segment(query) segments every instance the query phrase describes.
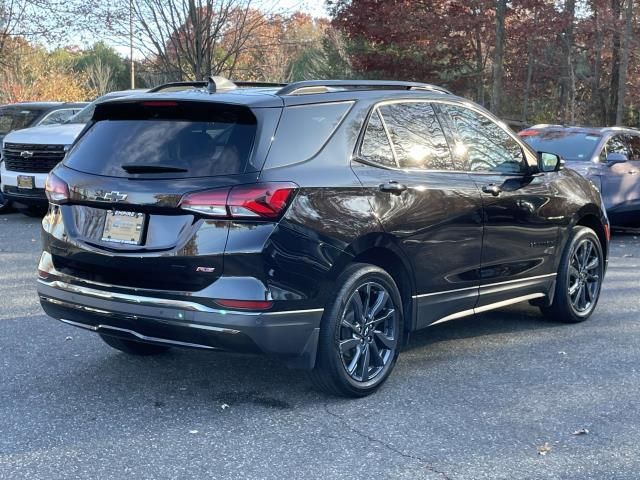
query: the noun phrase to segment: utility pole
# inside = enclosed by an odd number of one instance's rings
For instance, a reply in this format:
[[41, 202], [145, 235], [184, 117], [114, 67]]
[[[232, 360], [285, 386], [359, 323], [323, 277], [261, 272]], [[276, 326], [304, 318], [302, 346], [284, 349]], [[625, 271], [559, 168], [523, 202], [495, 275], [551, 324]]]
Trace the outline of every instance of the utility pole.
[[133, 0], [130, 0], [129, 3], [129, 27], [130, 55], [130, 88], [135, 90], [135, 67], [133, 55]]

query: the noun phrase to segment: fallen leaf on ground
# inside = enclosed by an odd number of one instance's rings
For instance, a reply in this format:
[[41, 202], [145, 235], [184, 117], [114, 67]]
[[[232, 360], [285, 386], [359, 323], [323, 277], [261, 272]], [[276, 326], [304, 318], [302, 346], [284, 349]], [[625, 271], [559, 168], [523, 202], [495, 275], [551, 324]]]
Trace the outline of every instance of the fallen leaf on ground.
[[589, 430], [585, 428], [584, 428], [573, 432], [572, 435], [585, 435], [589, 433]]
[[65, 339], [65, 341], [73, 340], [73, 337], [71, 336], [67, 336]]
[[192, 434], [197, 434], [198, 432], [198, 430], [189, 430], [189, 433]]
[[221, 409], [224, 410], [230, 408], [230, 406], [228, 404], [224, 403], [221, 405]]
[[550, 452], [552, 448], [547, 441], [545, 443], [537, 448], [539, 456], [540, 455], [545, 455]]

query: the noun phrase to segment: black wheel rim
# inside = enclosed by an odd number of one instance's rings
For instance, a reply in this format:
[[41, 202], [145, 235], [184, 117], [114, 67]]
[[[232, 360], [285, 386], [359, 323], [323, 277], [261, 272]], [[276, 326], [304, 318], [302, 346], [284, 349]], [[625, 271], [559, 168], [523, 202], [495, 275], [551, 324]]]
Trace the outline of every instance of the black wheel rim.
[[340, 323], [337, 346], [345, 370], [351, 379], [359, 383], [369, 383], [380, 377], [382, 373], [391, 363], [395, 356], [397, 345], [397, 313], [393, 300], [385, 287], [376, 282], [367, 282], [358, 287], [349, 298]]
[[574, 311], [579, 314], [584, 314], [589, 312], [594, 306], [597, 300], [600, 291], [601, 277], [600, 273], [601, 269], [601, 260], [598, 248], [591, 239], [583, 239], [575, 249], [571, 258], [568, 275], [569, 280], [568, 285], [568, 294]]

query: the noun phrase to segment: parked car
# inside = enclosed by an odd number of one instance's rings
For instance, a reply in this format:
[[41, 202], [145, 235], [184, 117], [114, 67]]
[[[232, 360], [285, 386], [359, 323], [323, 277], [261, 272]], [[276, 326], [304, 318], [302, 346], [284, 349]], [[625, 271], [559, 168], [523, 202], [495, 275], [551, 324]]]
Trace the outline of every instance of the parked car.
[[6, 203], [11, 202], [28, 216], [43, 216], [46, 211], [48, 203], [44, 189], [46, 177], [53, 167], [62, 160], [67, 150], [91, 118], [96, 104], [105, 100], [143, 91], [135, 91], [110, 92], [88, 104], [83, 104], [85, 108], [73, 110], [76, 114], [66, 118], [62, 124], [50, 124], [46, 118], [37, 126], [12, 132], [4, 138], [2, 148], [2, 162], [0, 166], [0, 192], [4, 195]]
[[331, 393], [357, 397], [372, 393], [388, 378], [411, 331], [521, 302], [535, 302], [547, 316], [562, 322], [580, 322], [592, 316], [597, 304], [608, 258], [609, 226], [600, 195], [594, 185], [570, 169], [563, 169], [557, 154], [537, 154], [485, 109], [436, 87], [418, 83], [361, 81], [305, 81], [278, 88], [219, 89], [212, 81], [207, 89], [121, 98], [98, 105], [87, 129], [48, 178], [46, 189], [51, 206], [43, 222], [44, 249], [38, 267], [38, 296], [48, 316], [97, 333], [109, 345], [128, 354], [153, 355], [175, 346], [269, 354], [296, 368], [308, 369], [317, 386]]
[[[25, 102], [0, 106], [0, 143], [6, 135], [12, 131], [27, 128], [38, 125], [44, 125], [61, 123], [78, 112], [87, 104], [82, 102], [71, 103], [53, 102]], [[0, 213], [10, 208], [10, 201], [4, 197], [0, 188]]]
[[613, 225], [639, 227], [640, 221], [640, 131], [635, 129], [616, 127], [601, 128], [567, 127], [559, 125], [539, 125], [520, 132], [519, 135], [534, 149], [558, 154], [564, 159], [567, 165], [592, 181], [601, 191], [610, 221]]

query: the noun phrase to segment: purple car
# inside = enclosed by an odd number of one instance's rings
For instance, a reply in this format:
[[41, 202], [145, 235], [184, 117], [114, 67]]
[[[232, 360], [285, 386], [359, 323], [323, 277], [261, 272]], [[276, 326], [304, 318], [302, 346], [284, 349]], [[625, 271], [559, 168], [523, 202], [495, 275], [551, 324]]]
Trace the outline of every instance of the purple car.
[[611, 223], [620, 226], [640, 226], [640, 130], [618, 127], [599, 128], [577, 127], [565, 127], [558, 125], [536, 125], [517, 134], [536, 150], [557, 154], [565, 161], [567, 166], [591, 180], [601, 192]]

